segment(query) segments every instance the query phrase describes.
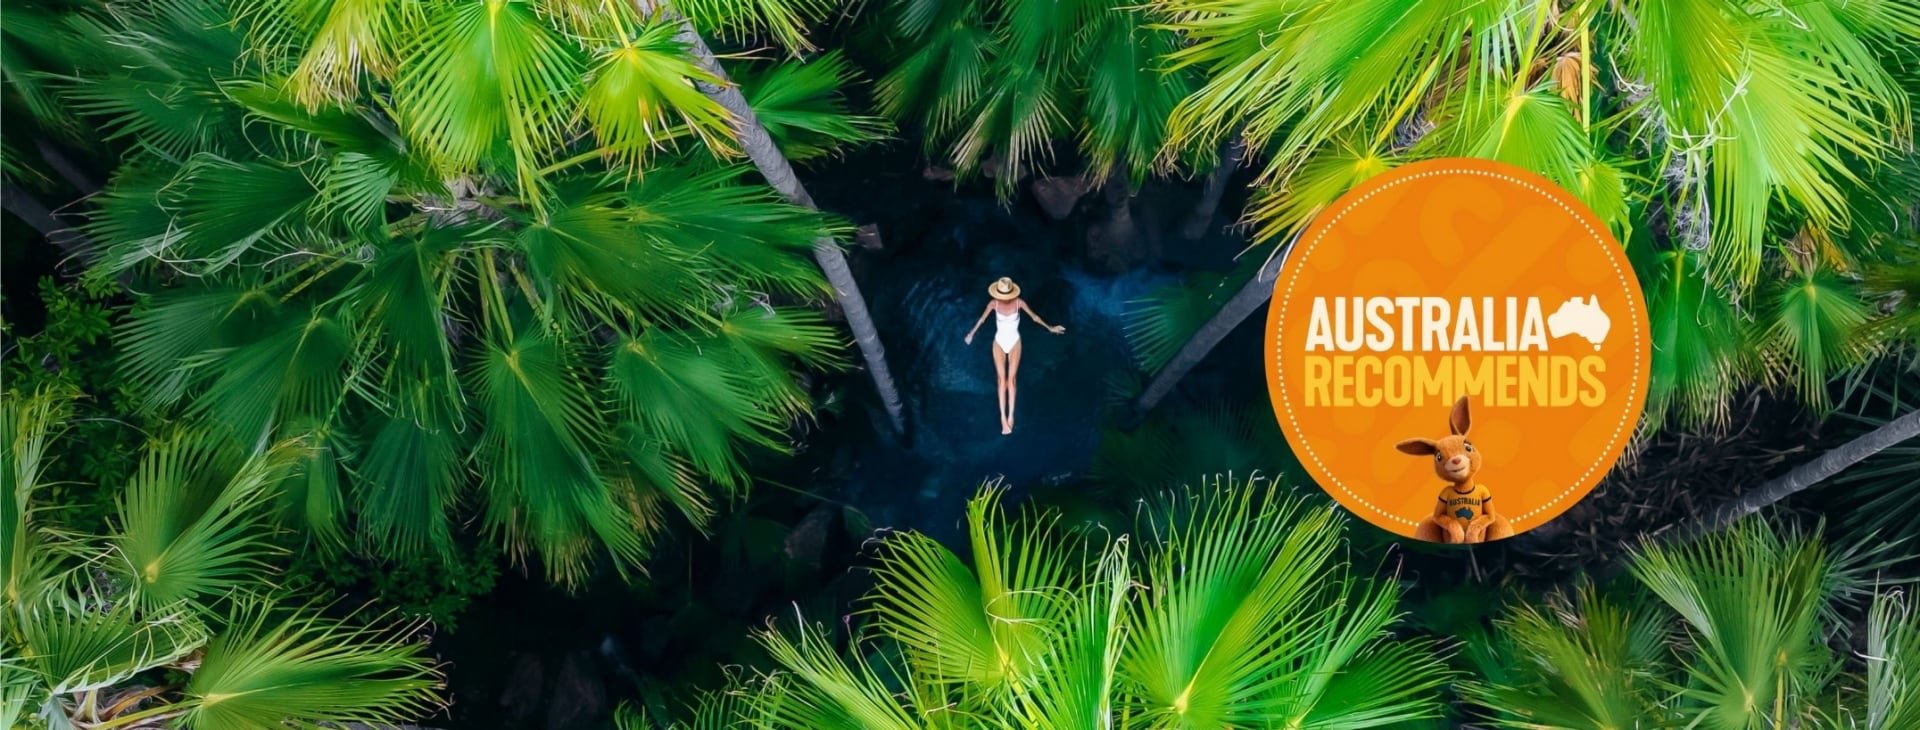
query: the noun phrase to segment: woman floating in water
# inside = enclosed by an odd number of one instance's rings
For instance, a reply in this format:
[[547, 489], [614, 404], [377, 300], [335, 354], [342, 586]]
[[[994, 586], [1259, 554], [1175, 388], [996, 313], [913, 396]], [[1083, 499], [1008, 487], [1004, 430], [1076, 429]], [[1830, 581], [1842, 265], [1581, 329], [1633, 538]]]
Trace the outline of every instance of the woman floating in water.
[[1046, 330], [1056, 335], [1064, 333], [1065, 327], [1047, 324], [1020, 299], [1020, 288], [1007, 277], [1002, 277], [989, 286], [990, 299], [985, 310], [964, 339], [969, 346], [979, 329], [989, 315], [995, 316], [996, 328], [992, 347], [996, 370], [1002, 435], [1012, 432], [1015, 395], [1015, 378], [1017, 374], [1022, 350], [1018, 329], [1019, 315], [1023, 312]]

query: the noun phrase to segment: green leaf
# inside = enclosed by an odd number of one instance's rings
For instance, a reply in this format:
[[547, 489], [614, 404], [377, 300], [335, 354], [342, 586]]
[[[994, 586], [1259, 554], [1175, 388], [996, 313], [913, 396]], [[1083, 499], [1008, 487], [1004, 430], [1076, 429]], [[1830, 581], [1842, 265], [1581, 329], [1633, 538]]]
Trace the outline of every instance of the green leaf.
[[526, 3], [501, 0], [442, 5], [431, 10], [423, 28], [406, 53], [394, 83], [394, 104], [403, 133], [422, 147], [430, 158], [448, 174], [472, 173], [498, 149], [506, 151], [520, 194], [537, 200], [542, 189], [539, 171], [547, 154], [565, 140], [568, 114], [578, 93], [582, 70], [576, 49], [546, 23]]
[[726, 82], [698, 65], [687, 48], [675, 35], [680, 25], [655, 19], [642, 25], [635, 38], [608, 45], [597, 57], [586, 77], [579, 113], [591, 126], [604, 151], [631, 175], [639, 173], [652, 151], [689, 132], [718, 154], [730, 154], [734, 144], [733, 118], [719, 103], [701, 91], [699, 84], [718, 86]]
[[441, 684], [423, 644], [408, 636], [413, 627], [374, 628], [325, 618], [311, 608], [282, 613], [260, 601], [237, 601], [223, 629], [208, 643], [206, 653], [185, 689], [183, 724], [203, 730], [247, 730], [293, 723], [309, 728], [354, 723], [381, 725], [414, 721], [437, 710], [434, 694]]
[[176, 609], [159, 609], [140, 616], [130, 603], [104, 604], [72, 599], [63, 595], [33, 601], [6, 612], [23, 643], [23, 659], [55, 695], [95, 691], [126, 682], [140, 673], [175, 662], [203, 646], [208, 638], [205, 627], [189, 613]]
[[858, 73], [837, 49], [804, 62], [794, 61], [766, 64], [743, 65], [734, 76], [756, 118], [766, 128], [780, 150], [792, 162], [802, 162], [834, 154], [847, 148], [884, 139], [890, 127], [883, 118], [851, 113], [841, 88], [854, 82]]
[[288, 443], [242, 458], [235, 455], [230, 442], [218, 446], [208, 437], [183, 434], [152, 443], [121, 499], [118, 514], [120, 530], [109, 539], [119, 558], [112, 566], [128, 581], [134, 604], [149, 611], [207, 596], [241, 595], [260, 587], [260, 571], [269, 569], [265, 558], [275, 552], [265, 528], [271, 521], [272, 489], [286, 478], [301, 447]]

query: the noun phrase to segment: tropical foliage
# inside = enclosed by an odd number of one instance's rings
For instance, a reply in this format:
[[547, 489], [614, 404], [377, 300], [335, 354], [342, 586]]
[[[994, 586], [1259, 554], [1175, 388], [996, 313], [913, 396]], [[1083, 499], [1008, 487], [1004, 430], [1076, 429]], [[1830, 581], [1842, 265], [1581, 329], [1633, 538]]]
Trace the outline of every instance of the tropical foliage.
[[[784, 449], [783, 430], [810, 407], [798, 371], [838, 366], [840, 338], [806, 304], [828, 293], [805, 254], [816, 239], [838, 235], [842, 226], [784, 201], [711, 153], [730, 151], [727, 115], [688, 83], [710, 78], [690, 61], [672, 23], [619, 13], [511, 2], [339, 5], [324, 13], [302, 4], [246, 3], [234, 14], [214, 0], [174, 0], [68, 15], [63, 26], [74, 71], [50, 88], [127, 148], [86, 232], [100, 245], [96, 277], [134, 276], [149, 298], [119, 331], [125, 375], [149, 410], [215, 424], [247, 444], [310, 436], [285, 507], [326, 548], [356, 548], [396, 557], [449, 556], [469, 514], [516, 559], [537, 558], [556, 582], [578, 582], [602, 553], [622, 572], [633, 572], [669, 512], [702, 524], [717, 497], [743, 490], [751, 451]], [[873, 123], [847, 117], [835, 94], [848, 69], [830, 58], [820, 67], [764, 70], [756, 94], [777, 133], [815, 154], [873, 134]]]
[[1606, 2], [1598, 0], [1318, 1], [1164, 0], [1154, 5], [1189, 43], [1165, 56], [1172, 69], [1200, 69], [1208, 78], [1171, 113], [1168, 152], [1211, 149], [1236, 134], [1264, 156], [1259, 192], [1248, 213], [1259, 240], [1278, 242], [1356, 183], [1405, 162], [1444, 156], [1479, 156], [1530, 168], [1577, 194], [1629, 245], [1647, 292], [1656, 343], [1650, 421], [1673, 415], [1689, 423], [1724, 423], [1729, 393], [1747, 383], [1785, 384], [1816, 408], [1828, 405], [1827, 380], [1903, 339], [1878, 307], [1912, 278], [1912, 185], [1913, 169], [1911, 109], [1920, 44], [1920, 8], [1905, 2], [1728, 3], [1721, 0]]
[[1155, 25], [1137, 4], [1112, 0], [1016, 0], [1008, 2], [888, 0], [879, 23], [899, 56], [877, 86], [879, 107], [890, 116], [916, 124], [930, 154], [944, 157], [962, 174], [978, 173], [992, 159], [1000, 168], [991, 171], [1003, 197], [1011, 193], [1022, 172], [1040, 168], [1054, 159], [1056, 141], [1071, 138], [1095, 180], [1116, 172], [1137, 184], [1155, 168], [1170, 111], [1192, 86], [1191, 72], [1165, 73], [1158, 60], [1181, 44], [1178, 34]]
[[[0, 614], [0, 727], [256, 728], [298, 723], [397, 722], [417, 719], [435, 708], [439, 677], [408, 626], [331, 616], [319, 606], [288, 605], [261, 576], [277, 562], [270, 536], [273, 492], [288, 480], [306, 444], [285, 441], [250, 456], [219, 445], [220, 440], [185, 431], [152, 442], [128, 480], [110, 534], [77, 535], [41, 523], [47, 465], [63, 448], [70, 396], [9, 392], [0, 408], [0, 473]], [[185, 676], [179, 681], [164, 676], [169, 669]]]
[[1144, 511], [1136, 531], [1123, 535], [1066, 528], [1047, 512], [1005, 517], [997, 490], [985, 491], [968, 505], [968, 537], [972, 566], [924, 534], [889, 536], [874, 570], [875, 587], [862, 614], [870, 626], [843, 654], [825, 628], [805, 623], [768, 632], [762, 638], [781, 668], [716, 695], [697, 708], [696, 727], [719, 727], [737, 721], [780, 728], [1225, 727], [1363, 728], [1439, 716], [1437, 688], [1447, 677], [1438, 645], [1392, 634], [1400, 613], [1398, 585], [1351, 574], [1340, 552], [1342, 518], [1335, 512], [1222, 480], [1205, 489], [1169, 498]]
[[[1920, 719], [1920, 619], [1900, 592], [1877, 589], [1872, 553], [1835, 553], [1814, 533], [1776, 529], [1759, 520], [1750, 520], [1686, 546], [1646, 546], [1631, 559], [1634, 589], [1611, 595], [1586, 587], [1537, 605], [1517, 605], [1492, 633], [1463, 638], [1484, 679], [1466, 685], [1467, 692], [1493, 726], [1530, 729], [1611, 727], [1748, 729], [1796, 726], [1883, 729], [1910, 727]], [[1850, 636], [1841, 616], [1856, 616], [1866, 602], [1865, 635]], [[1840, 648], [1857, 642], [1862, 672]]]

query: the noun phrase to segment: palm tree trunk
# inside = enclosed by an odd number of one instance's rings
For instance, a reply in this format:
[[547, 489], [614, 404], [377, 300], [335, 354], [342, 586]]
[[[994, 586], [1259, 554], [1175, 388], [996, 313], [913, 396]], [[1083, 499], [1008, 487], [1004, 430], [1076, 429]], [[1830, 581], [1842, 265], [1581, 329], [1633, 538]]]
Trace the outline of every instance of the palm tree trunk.
[[26, 191], [8, 181], [0, 184], [0, 206], [40, 232], [47, 241], [56, 245], [67, 253], [69, 257], [91, 258], [95, 250], [93, 244], [83, 233], [66, 225], [43, 203]]
[[[1920, 436], [1920, 409], [1916, 409], [1796, 467], [1785, 474], [1770, 480], [1724, 504], [1703, 518], [1651, 536], [1642, 536], [1642, 544], [1676, 545], [1719, 530], [1831, 478], [1847, 468], [1904, 441]], [[1558, 591], [1569, 592], [1589, 577], [1602, 581], [1617, 575], [1627, 567], [1629, 555], [1636, 551], [1623, 551], [1589, 567], [1584, 573], [1577, 572], [1558, 582]], [[1527, 539], [1527, 534], [1514, 540]]]
[[1201, 198], [1183, 227], [1182, 236], [1190, 241], [1199, 239], [1205, 235], [1221, 202], [1231, 177], [1238, 168], [1244, 153], [1244, 141], [1237, 137], [1226, 145], [1219, 165], [1209, 176]]
[[1299, 237], [1297, 233], [1278, 252], [1262, 265], [1259, 271], [1205, 323], [1159, 371], [1135, 403], [1126, 425], [1129, 429], [1138, 425], [1145, 415], [1170, 393], [1182, 377], [1201, 361], [1233, 330], [1271, 298], [1274, 283], [1282, 265]]
[[1744, 493], [1739, 497], [1723, 505], [1703, 520], [1679, 532], [1675, 539], [1707, 533], [1723, 528], [1740, 519], [1788, 498], [1833, 476], [1853, 465], [1899, 443], [1920, 436], [1920, 409], [1916, 409], [1796, 467], [1788, 472]]
[[[700, 84], [701, 91], [716, 101], [732, 115], [741, 146], [768, 184], [794, 204], [815, 210], [817, 206], [744, 98], [737, 85], [732, 84], [712, 53], [691, 23], [658, 0], [635, 0], [642, 15], [651, 15], [658, 9], [666, 19], [679, 23], [676, 39], [687, 47], [701, 67], [726, 83], [718, 86]], [[823, 236], [814, 241], [813, 254], [835, 293], [895, 433], [905, 433], [902, 401], [887, 366], [884, 349], [862, 295], [837, 241]]]

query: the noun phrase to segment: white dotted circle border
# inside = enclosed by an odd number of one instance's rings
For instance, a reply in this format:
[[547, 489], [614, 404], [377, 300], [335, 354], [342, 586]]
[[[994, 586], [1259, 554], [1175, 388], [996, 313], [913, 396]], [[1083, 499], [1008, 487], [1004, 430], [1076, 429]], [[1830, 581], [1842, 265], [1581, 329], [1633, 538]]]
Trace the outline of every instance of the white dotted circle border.
[[[1425, 178], [1461, 174], [1492, 178], [1518, 185], [1547, 199], [1578, 220], [1591, 241], [1603, 247], [1610, 245], [1593, 227], [1590, 214], [1575, 210], [1559, 197], [1526, 180], [1502, 173], [1470, 168], [1443, 168], [1416, 173], [1387, 182], [1345, 204], [1323, 225], [1317, 225], [1313, 235], [1292, 265], [1280, 305], [1274, 343], [1276, 378], [1284, 384], [1285, 358], [1281, 356], [1282, 337], [1276, 333], [1285, 331], [1287, 308], [1300, 272], [1327, 231], [1335, 227], [1348, 213], [1376, 195], [1404, 183]], [[1637, 400], [1641, 378], [1634, 378], [1624, 402], [1621, 416], [1606, 447], [1579, 479], [1550, 501], [1511, 520], [1515, 526], [1558, 504], [1582, 484], [1592, 487], [1588, 480], [1604, 461], [1617, 461], [1622, 433], [1627, 430], [1627, 422], [1636, 415], [1631, 405]], [[1283, 384], [1279, 391], [1285, 414], [1304, 451], [1335, 486], [1354, 501], [1389, 519], [1411, 526], [1419, 523], [1386, 511], [1354, 493], [1321, 461], [1295, 418], [1287, 388]], [[1632, 327], [1634, 340], [1634, 372], [1641, 372], [1643, 345], [1641, 327]], [[1636, 287], [1629, 284], [1619, 265], [1619, 257], [1610, 254], [1606, 257], [1616, 276], [1630, 294]], [[1629, 321], [1636, 324], [1640, 319], [1636, 297], [1628, 295]]]

